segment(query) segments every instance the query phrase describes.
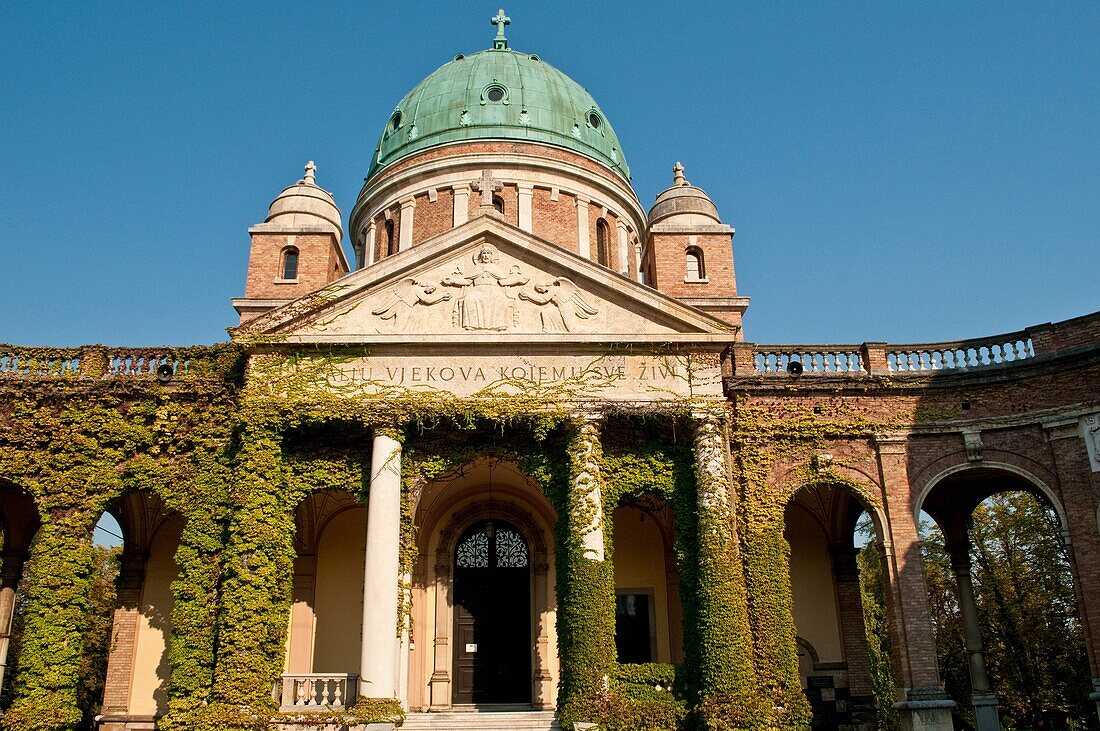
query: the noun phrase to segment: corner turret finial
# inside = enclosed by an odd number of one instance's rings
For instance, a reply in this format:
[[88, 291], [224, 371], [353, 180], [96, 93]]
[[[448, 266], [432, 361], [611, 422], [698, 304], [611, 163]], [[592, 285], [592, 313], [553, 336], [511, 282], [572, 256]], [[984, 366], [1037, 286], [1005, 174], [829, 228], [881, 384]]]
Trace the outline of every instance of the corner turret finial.
[[316, 185], [316, 164], [310, 159], [305, 166], [305, 174], [302, 182], [309, 185]]
[[674, 175], [674, 180], [673, 182], [674, 186], [684, 186], [689, 184], [684, 175], [684, 167], [681, 162], [676, 162], [673, 169]]
[[503, 8], [500, 8], [497, 15], [491, 18], [491, 24], [497, 26], [497, 34], [493, 42], [493, 50], [499, 50], [508, 49], [508, 44], [504, 32], [505, 26], [509, 25], [511, 21], [509, 17], [505, 16]]

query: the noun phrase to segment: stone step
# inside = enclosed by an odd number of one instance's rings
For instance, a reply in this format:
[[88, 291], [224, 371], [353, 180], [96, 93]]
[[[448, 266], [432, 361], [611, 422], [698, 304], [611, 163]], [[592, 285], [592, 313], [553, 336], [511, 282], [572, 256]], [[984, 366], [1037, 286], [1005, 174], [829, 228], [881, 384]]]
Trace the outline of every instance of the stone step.
[[434, 713], [409, 713], [402, 727], [402, 731], [482, 731], [486, 730], [509, 731], [561, 731], [553, 711], [519, 711], [474, 709], [467, 711], [453, 711]]

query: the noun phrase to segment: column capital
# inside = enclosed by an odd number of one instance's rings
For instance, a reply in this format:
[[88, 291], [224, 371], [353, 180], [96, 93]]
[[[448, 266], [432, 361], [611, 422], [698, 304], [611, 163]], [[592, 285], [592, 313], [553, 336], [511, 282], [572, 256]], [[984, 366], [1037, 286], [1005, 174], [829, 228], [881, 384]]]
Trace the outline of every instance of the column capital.
[[885, 432], [872, 435], [872, 439], [880, 455], [903, 455], [907, 452], [908, 432]]

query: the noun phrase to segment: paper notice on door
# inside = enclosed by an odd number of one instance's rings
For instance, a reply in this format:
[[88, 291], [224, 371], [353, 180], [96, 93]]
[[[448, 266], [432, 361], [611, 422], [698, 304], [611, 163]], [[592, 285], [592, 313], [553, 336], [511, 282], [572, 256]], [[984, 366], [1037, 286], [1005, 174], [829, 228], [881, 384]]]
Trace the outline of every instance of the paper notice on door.
[[478, 646], [476, 643], [466, 643], [465, 646], [465, 652], [470, 653], [477, 652]]

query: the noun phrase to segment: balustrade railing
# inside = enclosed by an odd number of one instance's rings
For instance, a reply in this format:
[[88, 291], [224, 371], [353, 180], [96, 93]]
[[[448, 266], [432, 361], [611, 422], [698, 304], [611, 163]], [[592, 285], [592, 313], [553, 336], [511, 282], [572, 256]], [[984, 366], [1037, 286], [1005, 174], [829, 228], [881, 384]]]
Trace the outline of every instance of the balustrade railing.
[[947, 370], [982, 368], [1034, 358], [1036, 354], [1031, 335], [1027, 330], [991, 337], [938, 343], [891, 345], [884, 343], [865, 343], [858, 345], [746, 345], [736, 347], [732, 353], [733, 369], [736, 374], [756, 374], [800, 376], [804, 374], [814, 376], [896, 373], [923, 373]]
[[761, 373], [787, 373], [790, 363], [797, 362], [801, 364], [802, 372], [813, 374], [848, 373], [864, 371], [864, 366], [860, 351], [860, 346], [838, 345], [836, 346], [757, 346], [754, 352], [754, 359], [757, 371]]
[[1032, 340], [1026, 332], [1020, 332], [987, 338], [940, 343], [909, 345], [892, 345], [887, 347], [886, 356], [890, 371], [898, 372], [920, 372], [988, 366], [1031, 358], [1035, 356]]
[[78, 348], [55, 348], [0, 345], [0, 378], [57, 377], [68, 377], [84, 379], [156, 379], [167, 381], [177, 378], [198, 378], [215, 375], [217, 360], [229, 346], [198, 346], [179, 348], [108, 348], [101, 346], [85, 346]]
[[82, 349], [48, 348], [31, 348], [5, 345], [0, 347], [0, 376], [76, 376], [80, 371]]
[[274, 694], [274, 698], [279, 702], [281, 711], [338, 710], [353, 706], [357, 700], [358, 686], [358, 675], [339, 673], [310, 673], [306, 674], [283, 674]]

